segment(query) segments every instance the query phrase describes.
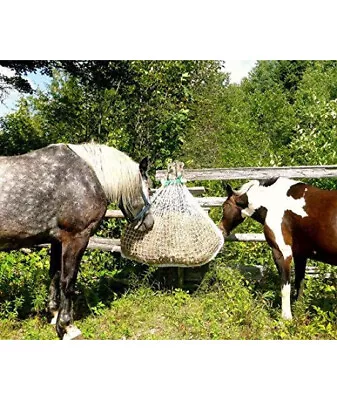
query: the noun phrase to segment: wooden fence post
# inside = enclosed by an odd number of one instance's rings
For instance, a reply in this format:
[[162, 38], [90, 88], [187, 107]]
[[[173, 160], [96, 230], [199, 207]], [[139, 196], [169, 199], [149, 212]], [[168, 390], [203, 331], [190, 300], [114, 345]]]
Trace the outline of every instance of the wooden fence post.
[[178, 280], [177, 284], [178, 288], [181, 288], [181, 290], [184, 286], [184, 268], [182, 267], [177, 267], [177, 276]]

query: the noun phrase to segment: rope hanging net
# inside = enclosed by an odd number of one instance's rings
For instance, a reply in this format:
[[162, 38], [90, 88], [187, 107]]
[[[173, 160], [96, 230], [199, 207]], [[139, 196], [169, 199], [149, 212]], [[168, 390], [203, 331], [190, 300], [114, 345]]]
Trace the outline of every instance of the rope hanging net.
[[162, 186], [151, 199], [151, 210], [154, 220], [154, 226], [149, 232], [143, 233], [134, 229], [134, 225], [129, 224], [123, 233], [121, 240], [121, 250], [124, 257], [147, 264], [163, 267], [175, 266], [180, 267], [193, 267], [202, 265], [212, 260], [222, 248], [224, 241], [222, 233], [208, 215], [201, 207], [185, 185], [185, 181], [182, 176], [183, 163], [175, 162], [169, 166], [168, 179], [162, 182]]

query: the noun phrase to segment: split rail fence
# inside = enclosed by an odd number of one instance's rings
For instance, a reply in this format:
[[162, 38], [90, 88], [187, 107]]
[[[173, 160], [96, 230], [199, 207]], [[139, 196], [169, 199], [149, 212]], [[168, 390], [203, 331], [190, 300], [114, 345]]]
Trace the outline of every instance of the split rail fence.
[[[280, 176], [297, 179], [320, 178], [337, 178], [337, 165], [329, 165], [325, 166], [271, 167], [222, 168], [200, 169], [184, 169], [184, 178], [188, 181], [222, 180], [223, 181], [261, 179], [266, 179]], [[190, 192], [195, 196], [202, 207], [208, 209], [212, 207], [221, 207], [227, 197], [196, 197], [205, 194], [205, 188], [201, 186], [189, 187]], [[88, 248], [93, 249], [97, 249], [115, 252], [120, 252], [120, 239], [111, 239], [99, 238], [94, 236], [90, 240]], [[225, 241], [256, 242], [264, 242], [265, 240], [263, 233], [239, 233], [229, 235]], [[108, 210], [104, 218], [124, 218], [123, 213], [119, 210]], [[155, 177], [157, 181], [166, 178], [167, 170], [157, 170]]]
[[[297, 179], [320, 178], [337, 178], [337, 165], [327, 165], [325, 166], [269, 167], [222, 168], [196, 169], [184, 169], [184, 178], [188, 181], [206, 181], [223, 180], [221, 181], [236, 180], [266, 179], [279, 176]], [[119, 238], [105, 238], [94, 236], [89, 240], [88, 249], [98, 249], [104, 251], [117, 252], [121, 251]], [[226, 197], [197, 197], [205, 194], [206, 190], [201, 186], [189, 187], [190, 192], [195, 196], [202, 207], [209, 210], [212, 207], [220, 207], [226, 199]], [[226, 243], [235, 241], [244, 242], [264, 242], [265, 240], [263, 233], [238, 233], [229, 235], [226, 239]], [[123, 213], [119, 210], [108, 210], [104, 218], [124, 218]], [[157, 181], [166, 178], [167, 170], [158, 170], [155, 177]], [[307, 272], [315, 274], [315, 268], [308, 266]], [[263, 268], [259, 266], [255, 268]]]

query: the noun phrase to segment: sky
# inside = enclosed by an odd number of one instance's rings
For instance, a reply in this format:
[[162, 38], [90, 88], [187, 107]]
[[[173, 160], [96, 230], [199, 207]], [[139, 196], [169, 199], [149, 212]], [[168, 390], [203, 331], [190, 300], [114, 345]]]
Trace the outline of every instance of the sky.
[[[255, 66], [256, 60], [227, 60], [225, 63], [225, 70], [231, 74], [230, 79], [230, 83], [240, 83], [243, 77], [247, 77], [250, 70]], [[0, 117], [3, 116], [12, 111], [15, 110], [17, 101], [21, 96], [16, 90], [12, 90], [6, 98], [3, 104], [0, 104]], [[34, 89], [40, 88], [42, 90], [46, 89], [47, 86], [51, 79], [47, 77], [38, 73], [39, 74], [28, 74], [27, 77], [31, 84]], [[11, 75], [10, 70], [0, 67], [0, 73], [5, 73]]]
[[231, 83], [240, 83], [242, 79], [243, 78], [248, 76], [248, 74], [252, 69], [255, 66], [256, 60], [227, 60], [225, 63], [225, 69], [226, 71], [231, 73], [230, 80]]
[[[0, 117], [1, 117], [14, 110], [16, 105], [17, 100], [22, 96], [17, 90], [13, 90], [9, 92], [9, 93], [4, 102], [5, 103], [0, 103]], [[50, 78], [46, 77], [46, 76], [39, 73], [37, 74], [29, 73], [31, 74], [27, 74], [28, 81], [29, 81], [34, 89], [41, 88], [39, 89], [44, 90], [47, 88], [47, 84], [50, 82]], [[9, 76], [15, 75], [8, 69], [0, 66], [0, 73]]]

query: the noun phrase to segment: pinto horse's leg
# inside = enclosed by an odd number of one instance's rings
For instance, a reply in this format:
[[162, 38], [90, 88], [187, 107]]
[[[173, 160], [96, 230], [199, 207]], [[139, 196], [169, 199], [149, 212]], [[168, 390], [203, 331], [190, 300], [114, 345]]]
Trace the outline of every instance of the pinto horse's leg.
[[295, 272], [295, 282], [296, 296], [296, 300], [300, 298], [302, 296], [304, 287], [304, 283], [305, 273], [307, 258], [303, 257], [294, 256]]
[[52, 242], [51, 247], [50, 266], [49, 273], [51, 280], [49, 291], [49, 300], [48, 307], [50, 312], [52, 316], [51, 324], [55, 325], [57, 320], [58, 313], [60, 301], [60, 274], [62, 262], [62, 250], [61, 243], [57, 242]]
[[62, 264], [60, 280], [60, 307], [56, 325], [57, 332], [60, 339], [73, 339], [78, 337], [81, 335], [81, 331], [73, 325], [73, 297], [75, 289], [75, 285], [80, 262], [89, 240], [90, 234], [87, 232], [75, 235], [65, 234], [62, 243]]
[[282, 253], [279, 249], [272, 248], [273, 257], [279, 272], [281, 279], [281, 284], [282, 306], [282, 318], [292, 320], [292, 316], [290, 302], [290, 292], [291, 290], [290, 279], [292, 255], [290, 255], [285, 259]]

